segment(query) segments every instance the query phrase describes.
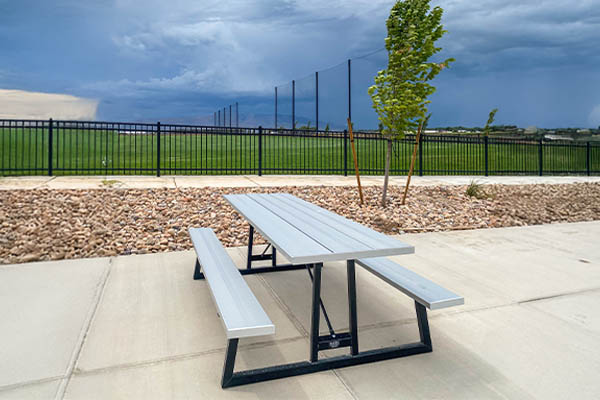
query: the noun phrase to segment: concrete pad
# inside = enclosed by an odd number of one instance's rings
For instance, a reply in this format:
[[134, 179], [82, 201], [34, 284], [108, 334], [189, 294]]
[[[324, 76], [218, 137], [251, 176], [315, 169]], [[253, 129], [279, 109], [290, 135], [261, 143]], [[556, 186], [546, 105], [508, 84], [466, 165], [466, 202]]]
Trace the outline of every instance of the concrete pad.
[[515, 305], [467, 313], [463, 313], [432, 320], [434, 346], [440, 336], [450, 338], [461, 352], [475, 354], [520, 388], [537, 398], [565, 398], [590, 399], [597, 398], [600, 391], [600, 346], [598, 346], [598, 336], [582, 330], [576, 325], [523, 305]]
[[93, 189], [106, 188], [106, 186], [102, 183], [105, 179], [109, 179], [102, 176], [58, 176], [39, 187], [41, 188], [50, 189]]
[[[265, 187], [288, 186], [356, 186], [356, 180], [355, 175], [351, 174], [347, 176], [335, 175], [203, 175], [187, 176], [183, 175], [158, 177], [151, 175], [144, 176], [134, 175], [121, 176], [117, 175], [43, 177], [44, 176], [24, 177], [12, 177], [0, 178], [0, 190], [5, 189], [49, 188], [60, 189], [76, 189], [117, 188], [121, 187], [132, 188], [215, 187]], [[583, 182], [600, 182], [600, 177], [574, 176], [543, 176], [494, 176], [490, 177], [476, 176], [412, 176], [411, 181], [412, 186], [468, 185], [473, 181], [483, 184], [501, 184], [510, 185], [533, 184], [563, 184]], [[364, 175], [360, 178], [362, 186], [382, 186], [384, 178], [380, 176]], [[390, 176], [390, 185], [404, 187], [406, 182], [407, 176]], [[106, 181], [114, 181], [109, 186], [102, 181]]]
[[[128, 368], [118, 368], [86, 374], [76, 374], [67, 389], [65, 399], [170, 399], [174, 398], [197, 399], [309, 399], [313, 398], [326, 399], [352, 399], [351, 395], [333, 372], [329, 371], [226, 389], [221, 389], [220, 384], [225, 353], [220, 352]], [[300, 361], [306, 358], [308, 344], [305, 338], [288, 343], [239, 349], [236, 361], [236, 370], [256, 368], [277, 364]]]
[[0, 190], [28, 189], [34, 189], [39, 187], [43, 185], [49, 181], [53, 179], [53, 177], [41, 176], [24, 176], [22, 177], [0, 177]]
[[[343, 369], [337, 372], [358, 398], [390, 398], [399, 396], [419, 399], [442, 398], [541, 398], [596, 398], [600, 392], [600, 382], [597, 378], [600, 372], [598, 336], [584, 332], [570, 322], [559, 319], [536, 310], [538, 302], [522, 306], [518, 305], [430, 318], [430, 323], [434, 352], [426, 354]], [[406, 326], [391, 326], [368, 330], [359, 330], [361, 348], [381, 347], [418, 340], [418, 336], [413, 333], [412, 338], [408, 337]]]
[[59, 387], [61, 380], [56, 380], [52, 381], [33, 384], [29, 384], [6, 390], [0, 390], [0, 400], [37, 400], [54, 399]]
[[108, 177], [107, 180], [116, 180], [121, 187], [126, 188], [136, 189], [153, 188], [175, 188], [177, 187], [172, 177], [165, 177], [147, 176], [143, 177], [139, 176], [134, 176], [132, 177]]
[[[533, 227], [490, 229], [473, 231], [447, 232], [398, 236], [416, 247], [416, 256], [408, 256], [398, 260], [408, 268], [412, 267], [411, 262], [418, 259], [425, 260], [431, 270], [450, 270], [465, 283], [464, 288], [485, 288], [495, 292], [497, 296], [509, 297], [513, 302], [594, 288], [600, 286], [600, 270], [578, 260], [583, 258], [593, 260], [600, 255], [592, 243], [600, 233], [600, 224], [582, 223], [569, 229], [579, 231], [580, 250], [574, 250], [568, 245], [552, 245], [553, 241], [565, 240], [564, 227], [557, 225], [554, 229]], [[427, 271], [415, 269], [427, 277]]]
[[573, 326], [576, 326], [583, 330], [596, 335], [600, 338], [600, 309], [598, 306], [600, 303], [600, 290], [596, 290], [567, 296], [561, 296], [543, 300], [527, 303], [525, 305], [558, 318]]
[[4, 267], [0, 267], [0, 312], [2, 324], [0, 331], [0, 387], [38, 380], [64, 376], [79, 349], [92, 312], [109, 267], [109, 258], [97, 259], [75, 260], [56, 262], [43, 262]]
[[[84, 371], [120, 365], [160, 360], [171, 357], [225, 349], [226, 338], [206, 280], [193, 281], [195, 255], [193, 251], [182, 252], [120, 257], [115, 258], [110, 277], [107, 282], [103, 297], [87, 338], [77, 368]], [[298, 338], [301, 334], [279, 306], [277, 300], [257, 276], [250, 276], [245, 279], [276, 327], [276, 336], [265, 336], [243, 341], [247, 343], [266, 342], [283, 339]], [[238, 251], [230, 250], [238, 263], [242, 261]]]
[[[435, 319], [430, 319], [431, 332], [434, 352], [352, 367], [337, 370], [337, 374], [358, 399], [386, 399], [399, 398], [422, 399], [523, 399], [532, 398], [521, 388], [515, 384], [493, 365], [487, 362], [485, 358], [459, 344], [439, 329]], [[359, 330], [359, 343], [361, 350], [391, 346], [419, 341], [418, 327], [413, 324], [382, 327], [377, 329]]]
[[258, 187], [256, 183], [244, 176], [235, 175], [237, 176], [173, 176], [177, 188], [193, 188], [216, 187]]

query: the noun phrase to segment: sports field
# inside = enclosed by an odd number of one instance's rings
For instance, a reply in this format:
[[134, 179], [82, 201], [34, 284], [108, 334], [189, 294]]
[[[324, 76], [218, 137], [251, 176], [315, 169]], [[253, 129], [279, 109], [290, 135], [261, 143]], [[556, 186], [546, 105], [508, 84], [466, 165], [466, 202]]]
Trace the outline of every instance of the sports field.
[[[350, 142], [342, 133], [324, 133], [305, 135], [286, 133], [263, 133], [261, 147], [257, 133], [212, 133], [162, 132], [159, 141], [156, 132], [125, 132], [114, 130], [99, 130], [56, 129], [52, 138], [52, 174], [60, 175], [108, 174], [112, 175], [145, 174], [157, 174], [159, 161], [161, 174], [257, 174], [260, 168], [263, 174], [334, 174], [353, 173], [354, 166]], [[475, 175], [485, 173], [485, 146], [482, 138], [463, 136], [425, 136], [415, 166], [416, 174], [421, 168], [424, 175], [464, 174]], [[47, 129], [23, 127], [0, 130], [0, 175], [36, 175], [48, 173], [49, 151], [49, 135]], [[490, 174], [538, 174], [540, 166], [540, 145], [538, 141], [530, 141], [490, 138], [488, 146], [488, 169]], [[547, 174], [587, 173], [588, 165], [591, 173], [600, 173], [600, 146], [583, 143], [545, 142], [541, 150], [543, 172]], [[359, 167], [362, 174], [382, 174], [384, 170], [386, 142], [376, 135], [357, 135], [355, 142]], [[391, 168], [393, 174], [406, 174], [415, 142], [411, 139], [394, 142]]]

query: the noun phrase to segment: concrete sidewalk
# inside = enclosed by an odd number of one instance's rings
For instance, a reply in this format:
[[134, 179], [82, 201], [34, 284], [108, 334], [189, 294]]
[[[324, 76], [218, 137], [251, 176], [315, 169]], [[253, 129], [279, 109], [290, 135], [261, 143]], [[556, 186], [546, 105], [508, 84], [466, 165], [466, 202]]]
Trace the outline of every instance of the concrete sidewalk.
[[[288, 186], [356, 186], [356, 180], [355, 176], [305, 175], [267, 175], [263, 176], [249, 175], [235, 175], [227, 176], [220, 176], [166, 176], [162, 177], [148, 176], [66, 176], [50, 177], [38, 176], [16, 177], [0, 177], [0, 190], [29, 189], [85, 189], [108, 188], [164, 188], [213, 187], [265, 187]], [[496, 176], [492, 177], [474, 176], [412, 176], [411, 185], [419, 186], [458, 185], [467, 185], [473, 181], [484, 184], [504, 184], [509, 185], [532, 184], [551, 184], [589, 182], [600, 182], [600, 177], [572, 176]], [[383, 176], [361, 176], [361, 183], [366, 186], [383, 184]], [[391, 185], [405, 185], [407, 176], [394, 176], [390, 178]]]
[[[464, 306], [429, 313], [434, 349], [432, 353], [222, 390], [220, 386], [226, 339], [205, 281], [193, 281], [194, 253], [184, 252], [0, 266], [0, 399], [116, 399], [231, 398], [463, 399], [527, 398], [550, 399], [592, 399], [600, 397], [600, 235], [600, 222], [469, 231], [404, 235], [400, 238], [416, 247], [417, 254], [395, 257], [402, 264], [466, 298]], [[276, 326], [276, 336], [240, 341], [237, 368], [256, 367], [307, 359], [311, 282], [305, 270], [246, 276], [247, 282]], [[409, 298], [357, 266], [359, 332], [361, 350], [419, 340], [413, 304]], [[343, 329], [347, 323], [345, 263], [326, 263], [323, 273], [323, 300], [336, 328]], [[229, 253], [240, 266], [244, 265], [244, 248], [230, 248]]]

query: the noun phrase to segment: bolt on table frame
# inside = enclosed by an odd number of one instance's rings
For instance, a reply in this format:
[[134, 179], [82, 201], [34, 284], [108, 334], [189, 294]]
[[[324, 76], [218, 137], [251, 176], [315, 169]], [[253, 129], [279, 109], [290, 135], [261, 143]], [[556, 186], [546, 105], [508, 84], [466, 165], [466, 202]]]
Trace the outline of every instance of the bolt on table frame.
[[[348, 332], [336, 333], [333, 329], [321, 298], [321, 279], [323, 263], [292, 265], [294, 264], [276, 265], [276, 249], [271, 244], [272, 254], [264, 254], [269, 247], [259, 256], [252, 253], [254, 233], [254, 228], [251, 224], [249, 235], [247, 263], [246, 269], [239, 270], [242, 275], [250, 274], [301, 269], [307, 268], [312, 281], [312, 296], [310, 338], [310, 352], [308, 361], [299, 362], [243, 371], [234, 372], [235, 361], [239, 339], [229, 339], [228, 341], [222, 379], [222, 387], [225, 388], [339, 368], [425, 353], [432, 351], [432, 346], [426, 310], [425, 306], [415, 301], [415, 306], [420, 337], [420, 341], [403, 345], [359, 352], [356, 294], [355, 260], [347, 260], [348, 302], [349, 328]], [[344, 347], [350, 348], [350, 354], [323, 359], [319, 359], [319, 352]], [[320, 335], [319, 328], [321, 311], [323, 313], [329, 329], [329, 335]], [[272, 266], [252, 268], [252, 261], [271, 260]], [[193, 279], [204, 279], [197, 260]]]

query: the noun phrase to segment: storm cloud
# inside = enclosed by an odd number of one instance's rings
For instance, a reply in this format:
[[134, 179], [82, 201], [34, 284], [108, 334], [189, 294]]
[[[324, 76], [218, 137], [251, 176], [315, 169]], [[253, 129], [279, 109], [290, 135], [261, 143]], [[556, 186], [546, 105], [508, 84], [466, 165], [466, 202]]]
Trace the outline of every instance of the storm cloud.
[[[143, 120], [171, 119], [192, 120], [238, 100], [241, 112], [268, 115], [273, 109], [273, 87], [383, 47], [385, 20], [394, 2], [386, 0], [308, 1], [241, 0], [233, 1], [163, 1], [107, 0], [90, 3], [71, 0], [44, 2], [27, 0], [18, 2], [0, 1], [0, 55], [4, 61], [0, 75], [0, 88], [61, 93], [99, 99], [98, 119]], [[443, 22], [449, 33], [440, 42], [444, 49], [440, 57], [453, 57], [458, 60], [435, 80], [438, 91], [432, 98], [432, 125], [482, 125], [490, 108], [499, 107], [498, 122], [530, 126], [594, 126], [600, 97], [600, 83], [598, 41], [600, 29], [600, 1], [524, 0], [495, 1], [441, 0], [434, 3], [445, 9]], [[352, 111], [358, 119], [372, 112], [366, 106]]]

